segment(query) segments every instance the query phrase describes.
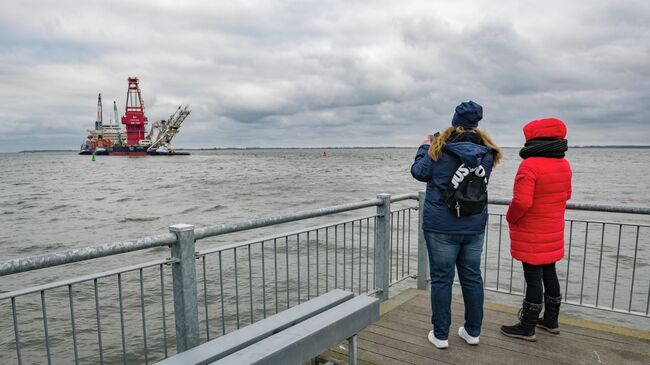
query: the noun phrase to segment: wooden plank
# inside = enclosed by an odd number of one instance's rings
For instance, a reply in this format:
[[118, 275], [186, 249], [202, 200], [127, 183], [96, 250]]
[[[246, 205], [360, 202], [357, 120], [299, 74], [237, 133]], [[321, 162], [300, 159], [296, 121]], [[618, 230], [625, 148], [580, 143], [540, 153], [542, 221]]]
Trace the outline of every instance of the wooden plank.
[[[392, 346], [394, 342], [392, 340], [388, 341], [387, 339], [378, 338], [374, 341], [362, 338], [359, 338], [358, 342], [358, 346], [366, 351], [381, 355], [385, 357], [389, 357], [396, 360], [401, 364], [406, 364], [425, 365], [438, 364], [455, 365], [452, 363], [443, 361], [432, 357], [425, 353], [424, 355], [416, 352], [411, 349], [405, 351], [399, 348]], [[380, 361], [378, 364], [383, 365]]]
[[[526, 353], [539, 358], [557, 362], [570, 364], [575, 363], [570, 361], [564, 356], [554, 351], [548, 352], [542, 348], [520, 340], [516, 342], [511, 339], [504, 336], [500, 333], [493, 331], [484, 330], [481, 336], [480, 348], [491, 346], [508, 351], [513, 351], [519, 353]], [[430, 328], [428, 324], [422, 321], [415, 320], [406, 316], [394, 315], [394, 318], [384, 318], [368, 331], [374, 331], [375, 328], [386, 326], [401, 332], [398, 328], [399, 326], [410, 329], [411, 334], [415, 331], [419, 331], [419, 336], [422, 340], [419, 342], [426, 341], [426, 336]], [[453, 331], [450, 335], [450, 346], [468, 346]], [[407, 338], [406, 334], [402, 333], [400, 336]]]
[[421, 335], [408, 334], [394, 329], [380, 326], [372, 326], [362, 333], [361, 338], [375, 341], [381, 337], [386, 338], [390, 340], [390, 346], [399, 348], [403, 350], [409, 351], [441, 361], [456, 364], [462, 364], [475, 363], [480, 360], [486, 363], [490, 363], [509, 364], [514, 365], [555, 361], [555, 363], [572, 364], [572, 362], [560, 361], [546, 357], [542, 357], [523, 351], [513, 351], [506, 348], [491, 346], [487, 344], [482, 344], [478, 346], [470, 346], [457, 336], [450, 336], [449, 340], [450, 346], [447, 350], [436, 349], [426, 338], [426, 332], [421, 332]]
[[[573, 340], [591, 343], [595, 341], [601, 341], [611, 348], [618, 349], [626, 349], [632, 351], [641, 351], [650, 357], [650, 341], [642, 340], [596, 330], [586, 329], [568, 325], [561, 325], [562, 333], [560, 336], [550, 334], [543, 330], [538, 330], [537, 333], [542, 336], [566, 338], [569, 334]], [[516, 323], [517, 319], [510, 314], [501, 312], [486, 310], [484, 314], [484, 320], [483, 327], [494, 326], [498, 330], [501, 325]], [[422, 306], [416, 301], [409, 301], [400, 307], [410, 312], [428, 316], [430, 318], [430, 305]], [[456, 304], [452, 309], [452, 319], [455, 318], [462, 324], [464, 310], [461, 304]], [[430, 319], [426, 322], [430, 323]]]
[[[581, 334], [590, 335], [594, 330], [598, 332], [593, 336], [615, 341], [628, 342], [632, 339], [644, 341], [644, 343], [650, 344], [650, 332], [637, 330], [598, 322], [579, 319], [574, 317], [566, 316], [561, 311], [560, 320], [560, 326], [570, 331]], [[489, 302], [485, 302], [484, 307], [485, 311], [491, 310], [498, 313], [510, 314], [515, 319], [519, 308]], [[428, 292], [420, 291], [418, 297], [412, 302], [430, 308], [430, 301]], [[452, 309], [457, 305], [463, 306], [462, 296], [454, 296], [452, 299]], [[640, 317], [639, 320], [645, 320]]]
[[[393, 357], [395, 355], [391, 354], [389, 356], [380, 354], [358, 347], [358, 360], [359, 364], [378, 365], [408, 365], [413, 363], [405, 361], [404, 359], [397, 359]], [[327, 352], [327, 354], [347, 364], [348, 358], [347, 351], [341, 349], [337, 347], [336, 349], [332, 349]]]
[[[334, 361], [338, 362], [347, 363], [348, 361], [347, 351], [342, 350], [337, 347], [337, 352], [331, 349], [326, 351], [318, 356], [318, 364], [326, 363], [328, 361]], [[374, 359], [374, 361], [369, 361], [374, 354], [370, 353], [363, 353], [359, 350], [359, 355], [357, 361], [358, 365], [373, 365], [386, 363], [391, 364], [390, 362], [386, 362], [383, 357]], [[392, 364], [397, 364], [396, 361], [398, 360], [393, 360]], [[381, 361], [383, 362], [376, 362]]]
[[[650, 356], [650, 341], [640, 338], [611, 333], [604, 330], [589, 328], [561, 323], [562, 334], [558, 335], [549, 334], [542, 330], [537, 330], [538, 342], [529, 342], [503, 336], [500, 332], [500, 325], [516, 323], [517, 318], [510, 310], [491, 309], [488, 302], [485, 308], [480, 346], [468, 346], [456, 333], [458, 326], [462, 325], [464, 313], [462, 297], [454, 297], [452, 304], [452, 325], [450, 329], [449, 349], [439, 350], [429, 343], [426, 337], [431, 328], [430, 319], [430, 299], [428, 293], [420, 291], [417, 295], [409, 294], [410, 299], [403, 298], [392, 306], [390, 311], [383, 315], [380, 321], [370, 326], [359, 335], [359, 360], [377, 364], [530, 364], [646, 364]], [[345, 349], [331, 349], [331, 353], [337, 353], [341, 359], [345, 358]]]
[[[482, 344], [486, 344], [508, 350], [514, 350], [531, 353], [541, 357], [551, 358], [557, 361], [569, 360], [573, 363], [590, 363], [605, 359], [617, 363], [629, 363], [634, 360], [642, 364], [648, 357], [648, 346], [646, 345], [612, 342], [605, 340], [594, 339], [582, 336], [564, 335], [557, 336], [540, 332], [538, 343], [532, 343], [505, 337], [498, 331], [501, 323], [485, 321], [481, 336]], [[407, 303], [398, 310], [392, 312], [383, 317], [377, 326], [400, 326], [411, 332], [417, 327], [422, 333], [420, 337], [424, 339], [430, 328], [430, 315], [421, 313], [421, 309], [411, 306]], [[457, 327], [463, 321], [461, 312], [452, 316], [452, 322], [457, 325], [451, 327], [454, 332]], [[459, 337], [452, 333], [450, 337], [450, 346], [452, 343], [451, 339]]]
[[[642, 352], [650, 357], [650, 348], [645, 341], [631, 338], [622, 337], [625, 341], [621, 340], [613, 341], [606, 337], [578, 334], [580, 333], [570, 333], [572, 328], [568, 328], [565, 333], [558, 336], [547, 333], [542, 330], [537, 331], [538, 334], [552, 342], [554, 341], [565, 342], [567, 337], [571, 337], [572, 341], [587, 344], [596, 343], [614, 349], [623, 349], [634, 352]], [[516, 318], [508, 318], [507, 313], [502, 320], [492, 318], [495, 312], [486, 312], [484, 319], [483, 328], [492, 328], [498, 332], [502, 324], [512, 324], [516, 322]], [[430, 314], [429, 309], [410, 305], [410, 302], [401, 307], [410, 314], [414, 316], [421, 316], [420, 320], [427, 318], [427, 325], [430, 321]], [[462, 324], [463, 320], [463, 310], [456, 310], [452, 312], [452, 321]], [[618, 337], [618, 335], [612, 335], [612, 337]]]

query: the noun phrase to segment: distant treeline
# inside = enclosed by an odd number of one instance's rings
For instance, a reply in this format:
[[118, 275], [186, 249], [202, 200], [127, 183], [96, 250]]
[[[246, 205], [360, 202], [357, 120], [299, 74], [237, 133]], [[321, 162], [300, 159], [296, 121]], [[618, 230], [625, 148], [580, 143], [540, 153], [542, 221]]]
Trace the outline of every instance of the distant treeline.
[[[389, 146], [377, 147], [355, 146], [350, 146], [346, 147], [223, 147], [201, 148], [177, 148], [177, 150], [196, 151], [227, 150], [322, 150], [327, 149], [329, 150], [346, 149], [413, 149], [413, 146]], [[626, 148], [633, 148], [646, 149], [650, 148], [650, 145], [586, 145], [582, 146], [578, 145], [579, 146], [570, 146], [570, 148], [609, 148], [613, 149]], [[521, 148], [517, 146], [507, 146], [503, 148]]]
[[55, 152], [78, 152], [78, 150], [24, 150], [22, 151], [17, 152], [20, 153], [38, 153]]

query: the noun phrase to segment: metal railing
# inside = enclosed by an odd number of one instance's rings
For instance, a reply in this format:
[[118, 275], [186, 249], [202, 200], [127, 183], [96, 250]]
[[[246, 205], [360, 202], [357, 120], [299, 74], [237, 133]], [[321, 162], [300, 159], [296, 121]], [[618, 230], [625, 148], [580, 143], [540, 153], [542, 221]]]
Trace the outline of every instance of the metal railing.
[[[426, 288], [428, 274], [425, 243], [420, 225], [424, 193], [391, 196], [383, 193], [375, 199], [236, 223], [197, 228], [190, 225], [170, 226], [170, 233], [138, 239], [0, 262], [0, 277], [97, 258], [160, 247], [171, 246], [170, 257], [0, 294], [0, 358], [2, 363], [54, 362], [145, 363], [156, 361], [237, 329], [335, 288], [388, 298], [391, 286], [410, 278], [417, 278], [417, 288]], [[566, 303], [648, 317], [650, 298], [650, 261], [648, 225], [568, 219], [566, 265], [557, 263]], [[510, 257], [507, 227], [504, 214], [494, 213], [489, 216], [484, 245], [483, 272], [486, 290], [519, 295], [524, 292], [523, 273]], [[375, 207], [376, 211], [361, 216], [246, 241], [196, 251], [195, 241], [280, 224]], [[650, 209], [576, 204], [569, 204], [568, 208], [649, 215]], [[493, 199], [490, 204], [507, 205], [507, 200]], [[396, 209], [390, 203], [407, 204]], [[419, 201], [419, 206], [408, 205], [413, 200]], [[417, 243], [411, 243], [411, 237], [417, 237]]]
[[[148, 363], [170, 356], [174, 347], [180, 352], [306, 300], [333, 288], [340, 288], [387, 298], [390, 285], [414, 274], [410, 263], [411, 213], [416, 207], [407, 207], [391, 210], [391, 203], [416, 199], [416, 194], [396, 195], [381, 194], [376, 199], [237, 223], [195, 228], [190, 225], [173, 225], [168, 234], [17, 259], [0, 263], [0, 276], [9, 275], [141, 250], [171, 246], [170, 257], [99, 273], [8, 292], [0, 293], [0, 357], [3, 363], [55, 362], [96, 363]], [[254, 240], [195, 251], [195, 241], [247, 230], [375, 207], [376, 213]]]
[[[650, 289], [650, 225], [577, 219], [566, 219], [565, 244], [565, 252], [564, 259], [556, 264], [564, 303], [645, 317], [649, 317]], [[521, 265], [510, 256], [510, 242], [504, 214], [490, 214], [484, 243], [483, 274], [485, 289], [491, 291], [519, 295], [525, 294], [525, 282]]]

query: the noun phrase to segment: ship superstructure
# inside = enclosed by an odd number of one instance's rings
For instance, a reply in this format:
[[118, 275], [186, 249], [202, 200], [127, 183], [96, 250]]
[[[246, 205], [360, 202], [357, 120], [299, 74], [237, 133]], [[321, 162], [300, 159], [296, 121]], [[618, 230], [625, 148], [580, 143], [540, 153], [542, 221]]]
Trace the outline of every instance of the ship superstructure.
[[88, 137], [81, 146], [79, 154], [128, 155], [188, 155], [184, 152], [178, 152], [169, 144], [178, 132], [182, 123], [189, 116], [190, 112], [188, 105], [182, 105], [166, 120], [161, 120], [153, 123], [151, 130], [145, 136], [148, 119], [145, 114], [145, 109], [137, 77], [128, 77], [128, 87], [125, 105], [125, 112], [121, 119], [121, 123], [125, 125], [125, 130], [118, 123], [117, 103], [113, 101], [114, 121], [106, 125], [103, 121], [103, 110], [101, 94], [99, 94], [97, 110], [98, 114], [94, 130], [88, 130]]
[[145, 129], [148, 120], [144, 113], [144, 106], [139, 85], [139, 79], [135, 77], [128, 77], [128, 88], [125, 106], [125, 114], [120, 121], [126, 126], [127, 140], [127, 146], [133, 146], [140, 145], [144, 139]]

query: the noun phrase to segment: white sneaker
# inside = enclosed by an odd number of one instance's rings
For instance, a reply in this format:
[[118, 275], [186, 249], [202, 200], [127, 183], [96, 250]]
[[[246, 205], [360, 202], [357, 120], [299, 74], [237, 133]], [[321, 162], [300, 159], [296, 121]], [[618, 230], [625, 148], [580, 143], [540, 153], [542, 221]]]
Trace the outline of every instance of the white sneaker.
[[458, 335], [463, 339], [470, 345], [478, 345], [479, 343], [479, 337], [474, 337], [468, 334], [464, 327], [460, 327], [458, 331]]
[[436, 338], [433, 331], [430, 331], [428, 335], [428, 339], [435, 347], [439, 349], [443, 349], [448, 348], [448, 340], [440, 340]]

